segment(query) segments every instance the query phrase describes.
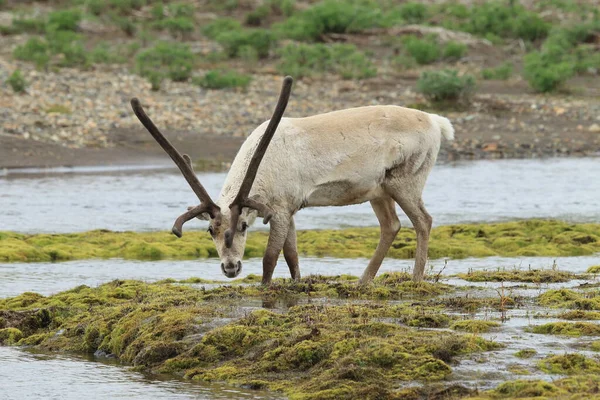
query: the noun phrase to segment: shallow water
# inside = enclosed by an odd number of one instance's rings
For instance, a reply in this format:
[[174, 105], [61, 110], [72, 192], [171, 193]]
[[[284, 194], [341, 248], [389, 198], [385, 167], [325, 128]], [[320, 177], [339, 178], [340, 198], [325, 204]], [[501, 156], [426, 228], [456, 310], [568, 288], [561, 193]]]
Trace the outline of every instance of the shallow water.
[[[71, 232], [95, 229], [128, 230], [169, 230], [176, 217], [198, 201], [182, 177], [175, 170], [109, 171], [82, 170], [82, 173], [65, 174], [61, 173], [10, 173], [0, 177], [0, 230], [12, 230], [22, 232]], [[424, 194], [424, 201], [436, 225], [483, 221], [487, 222], [523, 218], [555, 218], [578, 222], [600, 222], [600, 180], [589, 177], [600, 176], [600, 159], [591, 158], [566, 159], [473, 161], [461, 163], [437, 165], [431, 173]], [[377, 221], [368, 203], [347, 207], [302, 209], [295, 218], [298, 229], [333, 228], [352, 226], [377, 226]], [[225, 174], [199, 174], [199, 178], [213, 197], [218, 195]], [[190, 222], [188, 229], [205, 229], [206, 222]], [[399, 211], [403, 225], [410, 225], [407, 218]], [[262, 224], [256, 223], [255, 229], [265, 229]]]
[[[228, 281], [221, 272], [218, 259], [144, 261], [112, 259], [108, 260], [81, 260], [57, 263], [0, 263], [0, 298], [13, 296], [29, 291], [47, 295], [70, 289], [83, 284], [93, 287], [115, 279], [136, 279], [150, 282], [170, 278], [181, 280], [193, 277], [200, 277], [204, 279]], [[526, 268], [549, 269], [555, 264], [561, 270], [577, 273], [584, 273], [590, 265], [600, 265], [600, 255], [575, 257], [536, 257], [508, 258], [499, 257], [471, 258], [460, 260], [430, 260], [430, 272], [436, 274], [443, 268], [444, 276], [466, 271], [470, 269], [495, 270], [499, 268]], [[309, 258], [304, 256], [301, 260], [301, 273], [305, 276], [312, 274], [332, 275], [347, 274], [360, 276], [368, 264], [368, 259]], [[405, 260], [385, 259], [379, 272], [394, 271], [411, 271], [414, 260]], [[244, 261], [243, 268], [240, 278], [252, 274], [262, 275], [262, 259], [255, 258]], [[289, 278], [289, 271], [282, 256], [273, 276]], [[452, 279], [450, 283], [494, 288], [494, 283], [473, 283]]]
[[9, 347], [0, 347], [0, 400], [33, 399], [126, 399], [276, 399], [281, 397], [276, 394], [245, 390], [216, 384], [197, 384], [152, 376], [130, 371], [124, 368], [104, 362], [93, 361], [80, 357], [32, 352]]

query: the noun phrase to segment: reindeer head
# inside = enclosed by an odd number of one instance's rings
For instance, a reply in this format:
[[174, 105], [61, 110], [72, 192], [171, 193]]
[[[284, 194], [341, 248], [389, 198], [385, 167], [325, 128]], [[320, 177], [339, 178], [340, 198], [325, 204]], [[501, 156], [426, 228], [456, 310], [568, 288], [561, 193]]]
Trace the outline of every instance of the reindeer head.
[[183, 214], [176, 219], [172, 231], [177, 237], [181, 237], [184, 223], [196, 217], [209, 220], [209, 231], [212, 237], [221, 260], [221, 268], [223, 273], [230, 278], [236, 277], [241, 271], [246, 238], [246, 229], [255, 217], [254, 212], [263, 217], [263, 223], [267, 224], [272, 216], [272, 210], [257, 198], [248, 197], [257, 173], [261, 161], [283, 115], [290, 96], [293, 79], [288, 76], [284, 79], [279, 99], [272, 117], [252, 157], [238, 193], [234, 200], [229, 206], [229, 210], [223, 210], [213, 201], [197, 178], [193, 170], [190, 156], [180, 154], [158, 129], [146, 114], [137, 98], [131, 100], [132, 108], [139, 120], [176, 164], [186, 180], [199, 199], [201, 204], [195, 207], [191, 207]]

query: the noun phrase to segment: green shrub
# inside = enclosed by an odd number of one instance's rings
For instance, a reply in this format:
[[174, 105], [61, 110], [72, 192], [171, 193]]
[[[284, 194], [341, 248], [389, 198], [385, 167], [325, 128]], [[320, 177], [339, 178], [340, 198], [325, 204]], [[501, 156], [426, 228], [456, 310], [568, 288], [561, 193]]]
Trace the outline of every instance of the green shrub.
[[158, 90], [162, 81], [167, 77], [174, 81], [183, 81], [188, 80], [191, 74], [195, 58], [188, 46], [182, 44], [176, 43], [159, 42], [152, 48], [140, 52], [136, 57], [136, 70], [139, 75], [145, 77], [151, 82], [153, 90]]
[[47, 30], [51, 32], [54, 31], [77, 31], [79, 23], [81, 19], [81, 15], [79, 11], [73, 10], [61, 10], [52, 12], [48, 15]]
[[574, 74], [574, 64], [570, 61], [560, 61], [556, 60], [552, 53], [536, 52], [528, 53], [524, 58], [524, 75], [530, 86], [537, 92], [549, 92], [555, 90], [563, 84], [568, 79]]
[[142, 8], [146, 4], [147, 0], [105, 0], [109, 8], [114, 10], [120, 14], [127, 15], [131, 14], [134, 10], [138, 10]]
[[382, 11], [376, 6], [357, 3], [352, 3], [340, 0], [325, 0], [315, 5], [308, 9], [296, 14], [282, 23], [274, 27], [284, 36], [293, 39], [307, 41], [314, 41], [319, 39], [323, 34], [332, 33], [339, 33], [358, 32], [366, 29], [383, 25], [384, 17]]
[[111, 17], [112, 22], [124, 32], [127, 36], [132, 37], [137, 33], [137, 27], [135, 23], [131, 18], [131, 17], [119, 15], [114, 13]]
[[241, 24], [237, 20], [230, 18], [219, 18], [212, 22], [211, 22], [202, 28], [202, 33], [206, 36], [212, 39], [216, 39], [219, 35], [223, 33], [242, 30]]
[[433, 38], [420, 39], [415, 37], [409, 36], [404, 41], [404, 48], [417, 62], [417, 63], [422, 65], [426, 64], [430, 64], [436, 61], [440, 58], [441, 52], [440, 46], [438, 44]]
[[15, 93], [24, 93], [26, 89], [27, 85], [27, 83], [24, 77], [19, 69], [17, 69], [11, 74], [7, 80], [7, 82], [11, 87]]
[[357, 50], [354, 45], [346, 44], [334, 44], [330, 46], [322, 44], [289, 44], [281, 50], [281, 60], [278, 66], [280, 72], [297, 77], [308, 76], [324, 73], [331, 73], [339, 75], [345, 79], [360, 79], [372, 77], [376, 75], [376, 69], [363, 53]]
[[193, 83], [205, 88], [212, 89], [218, 89], [234, 87], [247, 87], [252, 78], [248, 75], [241, 74], [234, 71], [212, 70], [206, 73], [202, 78], [193, 77]]
[[426, 17], [427, 13], [427, 8], [424, 4], [416, 2], [410, 2], [402, 4], [399, 8], [399, 14], [403, 20], [409, 23], [420, 23], [424, 21]]
[[24, 32], [28, 33], [43, 34], [46, 30], [46, 23], [45, 19], [37, 18], [26, 18], [20, 17], [12, 20], [12, 33], [22, 33]]
[[122, 63], [126, 62], [126, 59], [111, 48], [109, 44], [105, 42], [103, 42], [96, 45], [89, 54], [89, 58], [91, 62], [96, 63], [112, 64], [115, 63]]
[[245, 20], [246, 25], [253, 26], [260, 26], [265, 18], [266, 18], [270, 15], [272, 11], [269, 5], [263, 4], [252, 11], [246, 15]]
[[33, 62], [38, 68], [42, 68], [46, 67], [50, 59], [50, 52], [49, 47], [46, 41], [36, 37], [32, 37], [23, 45], [17, 46], [12, 54], [16, 59]]
[[170, 32], [174, 36], [181, 36], [183, 37], [195, 31], [195, 21], [191, 18], [181, 16], [183, 17], [176, 17], [168, 18], [162, 21], [162, 26]]
[[444, 70], [423, 72], [417, 82], [417, 90], [421, 93], [429, 100], [433, 102], [456, 101], [468, 101], [475, 88], [475, 79], [470, 75], [459, 76], [456, 70], [450, 70], [446, 69]]
[[499, 1], [494, 1], [490, 2], [485, 2], [471, 7], [468, 20], [462, 28], [474, 34], [485, 36], [494, 35], [498, 37], [519, 37], [525, 40], [535, 40], [543, 38], [548, 34], [550, 25], [544, 21], [536, 14], [527, 10], [519, 4], [509, 4]]
[[87, 66], [89, 61], [87, 52], [84, 46], [82, 36], [71, 31], [61, 30], [49, 32], [46, 37], [47, 38], [51, 55], [58, 56], [58, 65], [64, 67]]
[[466, 44], [450, 41], [445, 45], [443, 53], [443, 58], [451, 60], [457, 60], [463, 57], [467, 52], [468, 48]]
[[506, 62], [501, 65], [497, 67], [484, 69], [482, 71], [482, 78], [486, 80], [496, 79], [497, 80], [505, 80], [509, 79], [512, 74], [513, 70], [513, 66], [511, 62]]
[[545, 38], [548, 34], [550, 25], [542, 19], [536, 14], [528, 12], [523, 12], [518, 15], [514, 21], [513, 30], [513, 36], [521, 38], [524, 40], [533, 41]]
[[223, 47], [226, 54], [232, 58], [239, 56], [240, 49], [245, 46], [253, 47], [260, 58], [264, 58], [268, 57], [271, 48], [276, 42], [275, 37], [272, 32], [262, 29], [257, 29], [253, 30], [245, 30], [224, 32], [218, 35], [216, 39]]

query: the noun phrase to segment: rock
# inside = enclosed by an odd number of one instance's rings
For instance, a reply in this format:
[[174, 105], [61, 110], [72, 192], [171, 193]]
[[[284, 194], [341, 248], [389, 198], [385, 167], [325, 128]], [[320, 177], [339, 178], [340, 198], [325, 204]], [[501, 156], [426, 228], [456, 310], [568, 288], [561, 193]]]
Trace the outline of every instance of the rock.
[[588, 131], [593, 132], [600, 132], [600, 124], [598, 124], [594, 123], [588, 127]]

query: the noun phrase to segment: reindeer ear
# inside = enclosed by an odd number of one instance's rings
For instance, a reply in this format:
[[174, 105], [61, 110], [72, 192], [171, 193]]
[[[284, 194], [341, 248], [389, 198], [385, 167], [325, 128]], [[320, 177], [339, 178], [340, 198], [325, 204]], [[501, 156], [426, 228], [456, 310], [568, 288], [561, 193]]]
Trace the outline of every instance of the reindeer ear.
[[[202, 212], [195, 217], [200, 220], [209, 221], [210, 219], [210, 214], [207, 212]], [[187, 207], [188, 211], [189, 211], [195, 208], [196, 207], [190, 206]]]
[[196, 218], [200, 220], [207, 221], [211, 220], [210, 219], [210, 215], [206, 212], [199, 214]]

